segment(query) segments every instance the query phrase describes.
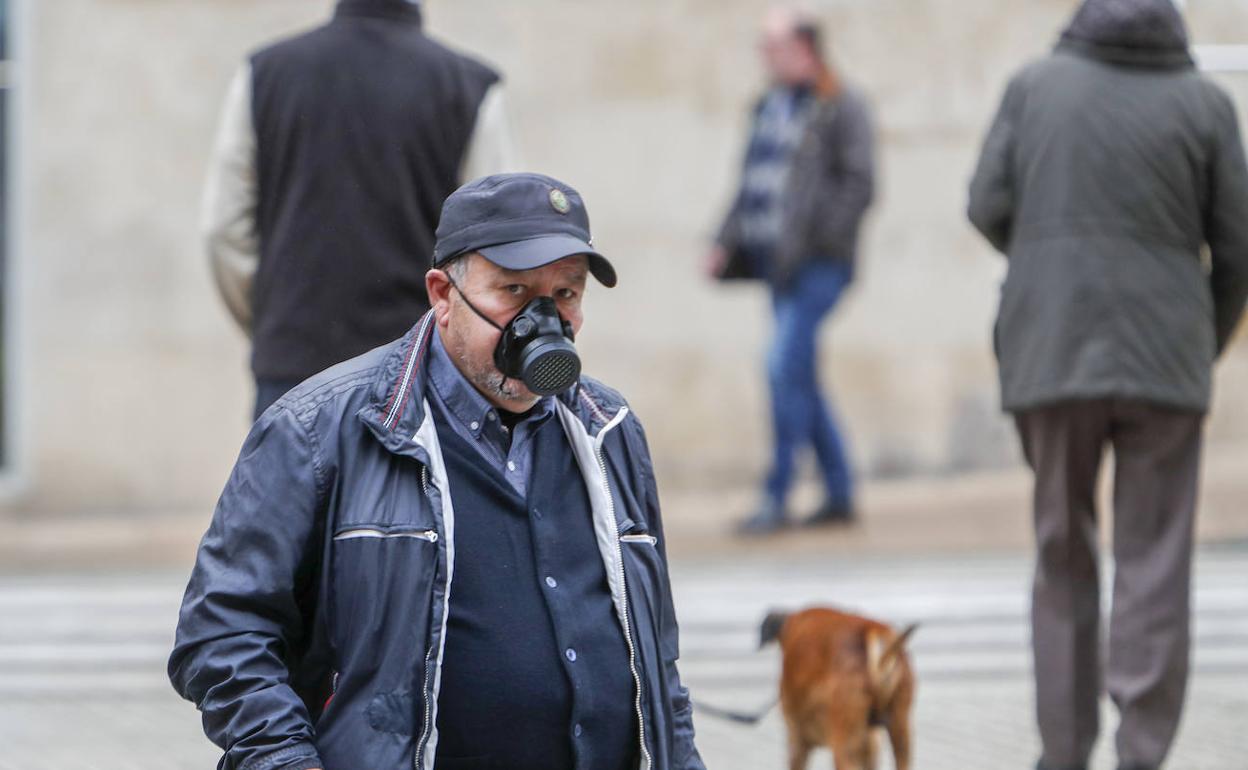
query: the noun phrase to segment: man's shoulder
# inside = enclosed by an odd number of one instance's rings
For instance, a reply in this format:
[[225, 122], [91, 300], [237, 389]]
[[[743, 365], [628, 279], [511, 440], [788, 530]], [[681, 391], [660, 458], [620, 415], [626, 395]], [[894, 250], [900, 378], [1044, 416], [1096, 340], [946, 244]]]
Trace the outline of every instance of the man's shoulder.
[[321, 40], [328, 34], [329, 27], [326, 23], [318, 26], [302, 29], [271, 40], [252, 50], [247, 58], [253, 63], [299, 55], [310, 48], [318, 47]]
[[433, 37], [424, 36], [422, 42], [428, 51], [448, 62], [452, 62], [463, 70], [470, 77], [490, 83], [501, 80], [502, 77], [498, 68], [494, 67], [476, 54], [460, 50]]
[[1086, 60], [1058, 51], [1031, 59], [1014, 71], [1007, 83], [1007, 93], [1024, 90], [1047, 78], [1056, 77], [1068, 77], [1070, 68], [1080, 68], [1087, 65]]
[[870, 100], [866, 92], [853, 83], [845, 83], [834, 97], [823, 102], [825, 112], [830, 120], [834, 121], [838, 119], [869, 120], [870, 112]]
[[354, 413], [365, 406], [371, 398], [378, 379], [383, 373], [388, 356], [400, 341], [396, 340], [328, 368], [304, 381], [277, 400], [273, 407], [289, 410], [303, 420], [329, 410], [339, 411], [344, 415]]

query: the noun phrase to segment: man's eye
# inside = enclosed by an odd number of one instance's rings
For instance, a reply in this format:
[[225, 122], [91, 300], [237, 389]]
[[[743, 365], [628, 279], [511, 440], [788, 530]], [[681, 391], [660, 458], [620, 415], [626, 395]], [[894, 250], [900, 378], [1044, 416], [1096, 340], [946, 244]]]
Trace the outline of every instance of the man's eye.
[[526, 289], [523, 285], [515, 284], [505, 286], [505, 291], [512, 296], [519, 296], [525, 293]]
[[559, 289], [556, 293], [556, 298], [567, 300], [574, 299], [578, 294], [572, 289], [563, 288], [565, 289]]

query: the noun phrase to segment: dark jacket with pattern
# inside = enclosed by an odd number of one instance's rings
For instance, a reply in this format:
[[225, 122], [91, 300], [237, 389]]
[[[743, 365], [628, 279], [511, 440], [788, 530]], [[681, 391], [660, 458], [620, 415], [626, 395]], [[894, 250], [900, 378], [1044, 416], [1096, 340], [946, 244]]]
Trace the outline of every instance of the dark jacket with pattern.
[[[854, 89], [845, 88], [833, 97], [819, 97], [812, 109], [805, 133], [794, 153], [786, 184], [781, 194], [782, 225], [780, 239], [768, 270], [770, 281], [780, 287], [787, 287], [805, 264], [816, 262], [842, 262], [852, 264], [856, 259], [861, 222], [874, 197], [874, 139], [868, 106], [864, 97]], [[732, 257], [742, 245], [740, 194], [738, 194], [721, 227], [716, 240]]]
[[1182, 22], [1170, 0], [1087, 0], [1052, 55], [1023, 69], [1012, 79], [986, 141], [970, 188], [969, 219], [1009, 260], [995, 333], [1004, 408], [1014, 412], [1062, 400], [1113, 397], [1140, 399], [1181, 409], [1204, 411], [1209, 406], [1212, 362], [1229, 341], [1248, 295], [1248, 175], [1234, 106], [1225, 93], [1193, 67]]
[[[247, 439], [202, 543], [183, 603], [168, 672], [176, 690], [199, 707], [207, 735], [225, 750], [221, 770], [432, 770], [438, 737], [436, 726], [441, 662], [457, 557], [454, 546], [454, 501], [435, 428], [424, 397], [432, 313], [400, 340], [332, 368], [301, 384], [264, 413]], [[690, 699], [677, 674], [678, 630], [672, 602], [656, 486], [642, 425], [617, 393], [585, 377], [558, 399], [557, 412], [589, 493], [599, 547], [619, 621], [631, 654], [643, 770], [703, 770], [694, 742]]]

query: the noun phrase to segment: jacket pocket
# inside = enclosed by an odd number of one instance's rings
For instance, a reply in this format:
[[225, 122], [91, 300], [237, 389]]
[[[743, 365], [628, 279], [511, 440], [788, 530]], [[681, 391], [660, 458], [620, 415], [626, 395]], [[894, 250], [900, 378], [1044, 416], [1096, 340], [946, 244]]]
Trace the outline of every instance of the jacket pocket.
[[657, 537], [646, 533], [636, 533], [632, 534], [627, 534], [619, 536], [621, 543], [630, 544], [647, 544], [651, 546], [657, 546]]
[[668, 662], [677, 659], [679, 654], [675, 616], [670, 599], [670, 590], [666, 565], [659, 550], [657, 537], [645, 531], [631, 531], [619, 536], [630, 594], [636, 604], [639, 598], [646, 611], [663, 659]]
[[341, 525], [331, 536], [330, 549], [329, 601], [330, 611], [329, 630], [338, 665], [348, 677], [366, 672], [379, 692], [394, 692], [411, 687], [411, 668], [417, 663], [395, 654], [398, 649], [408, 650], [416, 642], [423, 650], [428, 640], [413, 638], [412, 628], [427, 629], [443, 542], [438, 530], [414, 524], [391, 526], [370, 524]]
[[410, 737], [415, 736], [417, 721], [417, 702], [411, 690], [379, 694], [370, 702], [365, 711], [366, 718], [370, 727], [377, 731]]
[[364, 526], [349, 526], [334, 534], [333, 541], [339, 541], [368, 538], [377, 539], [410, 538], [435, 543], [439, 540], [437, 530], [422, 528]]

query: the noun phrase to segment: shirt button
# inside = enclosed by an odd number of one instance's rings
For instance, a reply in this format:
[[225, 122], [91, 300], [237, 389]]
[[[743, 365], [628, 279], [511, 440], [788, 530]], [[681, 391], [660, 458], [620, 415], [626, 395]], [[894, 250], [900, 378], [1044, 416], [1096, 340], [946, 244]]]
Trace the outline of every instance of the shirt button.
[[577, 652], [572, 648], [567, 648], [565, 651], [565, 656], [569, 662], [575, 662], [577, 658]]
[[553, 577], [549, 576], [545, 577], [545, 582], [549, 588], [553, 588], [557, 587], [558, 583]]
[[532, 511], [534, 517], [539, 519], [542, 518], [542, 512], [538, 509], [534, 508]]
[[474, 431], [478, 430], [480, 426], [479, 422], [475, 421], [470, 422], [470, 428]]
[[578, 723], [574, 725], [574, 736], [580, 738], [583, 732], [582, 724]]
[[487, 414], [487, 420], [491, 421], [492, 422], [496, 420], [497, 418], [495, 413], [494, 412], [490, 412], [488, 413]]
[[508, 470], [513, 472], [516, 470], [516, 466], [514, 462], [513, 461], [509, 461], [508, 460], [507, 465]]

